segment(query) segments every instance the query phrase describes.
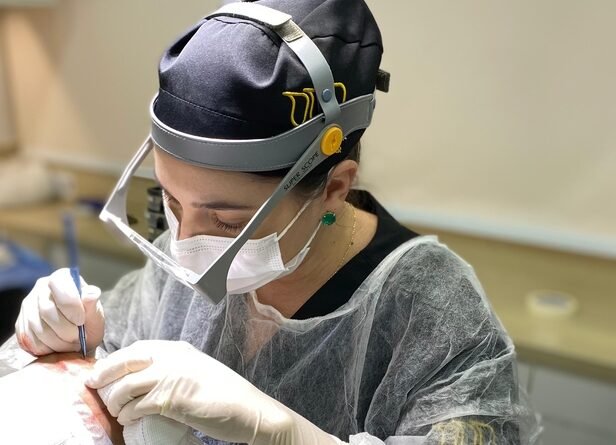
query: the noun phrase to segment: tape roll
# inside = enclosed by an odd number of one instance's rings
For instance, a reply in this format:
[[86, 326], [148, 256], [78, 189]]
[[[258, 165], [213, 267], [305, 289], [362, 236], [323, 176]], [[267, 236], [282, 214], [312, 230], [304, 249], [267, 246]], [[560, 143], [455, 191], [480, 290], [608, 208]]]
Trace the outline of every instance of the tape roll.
[[552, 290], [536, 290], [530, 292], [526, 298], [527, 307], [530, 313], [534, 315], [549, 318], [565, 318], [570, 317], [577, 312], [579, 306], [577, 298], [569, 294], [560, 291]]

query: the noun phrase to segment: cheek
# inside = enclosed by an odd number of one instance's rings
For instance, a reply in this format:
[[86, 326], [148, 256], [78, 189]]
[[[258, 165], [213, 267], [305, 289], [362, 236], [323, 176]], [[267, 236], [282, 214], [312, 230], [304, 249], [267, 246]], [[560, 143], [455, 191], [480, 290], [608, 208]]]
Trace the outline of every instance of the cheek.
[[282, 257], [283, 263], [286, 263], [294, 257], [298, 252], [301, 247], [299, 245], [295, 239], [290, 238], [288, 232], [279, 242], [280, 250]]
[[[314, 218], [309, 219], [307, 217], [306, 220], [299, 219], [289, 230], [285, 236], [280, 240], [280, 247], [284, 263], [287, 262], [297, 255], [306, 245], [319, 225], [319, 222], [314, 220]], [[319, 230], [310, 244], [312, 254], [314, 251], [315, 241], [323, 228], [319, 228]]]

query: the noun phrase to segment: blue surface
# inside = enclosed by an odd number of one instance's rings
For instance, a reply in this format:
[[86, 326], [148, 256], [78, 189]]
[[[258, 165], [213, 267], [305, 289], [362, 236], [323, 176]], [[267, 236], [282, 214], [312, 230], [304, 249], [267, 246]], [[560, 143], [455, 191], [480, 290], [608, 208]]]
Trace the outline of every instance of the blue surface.
[[7, 240], [0, 240], [0, 248], [7, 249], [13, 260], [8, 264], [0, 264], [0, 291], [12, 289], [24, 289], [28, 290], [33, 287], [38, 278], [50, 275], [53, 270], [51, 264], [33, 252]]

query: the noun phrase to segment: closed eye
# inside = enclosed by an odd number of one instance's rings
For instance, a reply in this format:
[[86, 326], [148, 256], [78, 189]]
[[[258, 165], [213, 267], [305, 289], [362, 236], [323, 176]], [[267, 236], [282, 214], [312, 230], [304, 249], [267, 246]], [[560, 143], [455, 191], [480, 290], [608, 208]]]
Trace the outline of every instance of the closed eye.
[[234, 233], [240, 231], [240, 230], [243, 226], [243, 224], [228, 224], [221, 221], [214, 215], [213, 217], [215, 225], [220, 229], [224, 231]]

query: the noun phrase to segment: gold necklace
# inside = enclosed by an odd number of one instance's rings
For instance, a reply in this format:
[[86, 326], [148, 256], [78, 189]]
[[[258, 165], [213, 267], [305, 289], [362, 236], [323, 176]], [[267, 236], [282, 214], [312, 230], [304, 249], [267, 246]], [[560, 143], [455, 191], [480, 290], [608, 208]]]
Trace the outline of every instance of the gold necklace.
[[328, 281], [341, 269], [344, 264], [351, 247], [353, 244], [356, 231], [356, 211], [355, 207], [350, 204], [345, 202], [346, 208], [351, 207], [353, 214], [353, 223], [351, 235], [350, 240], [346, 248], [343, 256], [340, 262], [334, 272], [330, 276], [327, 281]]

